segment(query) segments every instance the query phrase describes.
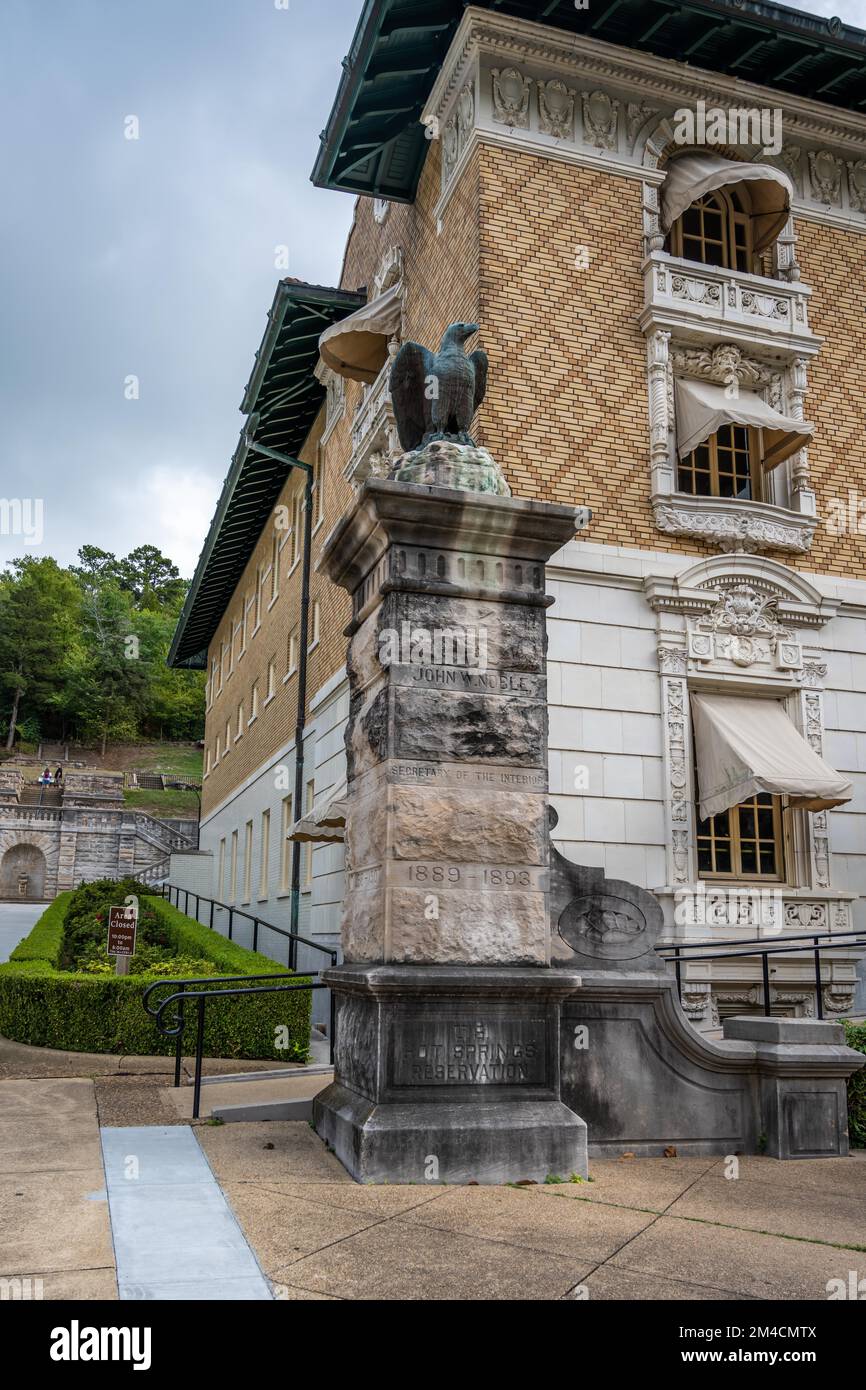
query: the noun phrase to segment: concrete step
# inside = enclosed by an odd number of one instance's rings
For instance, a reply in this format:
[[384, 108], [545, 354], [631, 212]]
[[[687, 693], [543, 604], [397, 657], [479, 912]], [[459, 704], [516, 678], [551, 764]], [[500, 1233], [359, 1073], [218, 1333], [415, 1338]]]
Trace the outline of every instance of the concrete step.
[[[200, 1118], [220, 1119], [227, 1122], [275, 1120], [307, 1120], [311, 1119], [313, 1098], [333, 1080], [333, 1070], [317, 1068], [300, 1074], [249, 1074], [240, 1078], [214, 1077], [201, 1088]], [[193, 1093], [191, 1085], [178, 1088], [167, 1088], [163, 1094], [164, 1101], [183, 1119], [192, 1118]]]
[[[332, 1073], [334, 1067], [329, 1063], [313, 1063], [306, 1065], [298, 1065], [290, 1068], [285, 1067], [268, 1071], [234, 1073], [202, 1077], [202, 1085], [253, 1083], [268, 1080], [287, 1080], [302, 1076], [312, 1076]], [[192, 1085], [194, 1079], [190, 1078], [186, 1084]]]

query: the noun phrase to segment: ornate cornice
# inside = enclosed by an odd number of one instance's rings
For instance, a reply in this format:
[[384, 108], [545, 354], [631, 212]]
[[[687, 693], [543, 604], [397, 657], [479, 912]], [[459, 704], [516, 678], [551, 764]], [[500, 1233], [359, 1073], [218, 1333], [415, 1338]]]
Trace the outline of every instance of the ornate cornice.
[[[866, 232], [866, 117], [832, 107], [832, 120], [825, 105], [724, 76], [533, 23], [468, 8], [447, 55], [421, 118], [435, 138], [447, 140], [450, 157], [444, 157], [443, 204], [464, 165], [460, 155], [478, 139], [633, 177], [641, 170], [648, 189], [660, 178], [659, 161], [671, 137], [670, 119], [678, 108], [702, 101], [708, 106], [781, 109], [785, 145], [779, 155], [766, 158], [788, 171], [795, 183], [794, 215], [861, 233]], [[473, 131], [459, 131], [458, 105], [468, 85], [474, 94]], [[505, 80], [518, 89], [518, 109], [511, 113], [491, 89]], [[758, 146], [743, 149], [746, 158], [756, 155]]]
[[621, 83], [647, 93], [694, 103], [701, 99], [707, 104], [782, 108], [785, 127], [820, 141], [841, 143], [866, 152], [866, 117], [851, 112], [693, 66], [622, 48], [596, 39], [582, 38], [569, 32], [502, 15], [494, 17], [487, 11], [470, 6], [466, 11], [427, 102], [424, 120], [432, 114], [441, 115], [482, 50], [500, 61], [527, 62], [559, 68], [573, 74]]

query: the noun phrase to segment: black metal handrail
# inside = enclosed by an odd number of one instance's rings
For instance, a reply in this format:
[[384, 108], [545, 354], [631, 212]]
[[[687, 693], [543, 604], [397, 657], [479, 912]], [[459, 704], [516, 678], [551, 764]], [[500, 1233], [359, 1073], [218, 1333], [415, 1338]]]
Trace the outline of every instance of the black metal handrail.
[[[211, 977], [185, 980], [159, 980], [148, 986], [143, 997], [143, 1005], [149, 1016], [153, 1018], [158, 1032], [164, 1037], [177, 1039], [175, 1050], [175, 1088], [179, 1088], [183, 1050], [184, 1020], [184, 1007], [187, 1002], [197, 1000], [197, 1009], [193, 1109], [193, 1119], [200, 1119], [200, 1108], [206, 1003], [210, 999], [306, 990], [325, 989], [329, 987], [322, 982], [303, 979], [299, 980], [294, 976], [267, 974], [268, 975]], [[288, 984], [227, 989], [221, 987], [224, 983], [239, 980], [270, 980], [291, 978], [294, 983]], [[170, 986], [176, 987], [174, 992], [161, 1001], [155, 1009], [150, 1007], [149, 998], [156, 991]], [[332, 994], [329, 1039], [329, 1060], [333, 1063], [334, 1052], [335, 1006]], [[178, 1004], [177, 1011], [172, 1018], [163, 1018], [164, 1011], [176, 1000]], [[207, 984], [211, 988], [190, 990], [186, 986]]]
[[[297, 967], [297, 945], [301, 943], [329, 957], [331, 965], [336, 965], [338, 957], [336, 950], [275, 925], [255, 914], [247, 912], [231, 904], [226, 904], [170, 883], [161, 885], [161, 895], [172, 903], [171, 893], [176, 893], [176, 899], [172, 904], [189, 917], [189, 901], [192, 896], [195, 900], [194, 920], [198, 921], [201, 902], [210, 906], [208, 927], [214, 929], [214, 910], [219, 909], [229, 913], [227, 938], [233, 941], [233, 926], [235, 915], [253, 922], [253, 950], [258, 951], [258, 930], [260, 926], [290, 940], [287, 968], [294, 971]], [[185, 906], [180, 910], [180, 894], [185, 894]]]
[[[766, 945], [767, 936], [748, 940], [727, 939], [722, 941], [693, 942], [684, 947], [674, 943], [666, 943], [655, 948], [662, 958], [674, 963], [678, 994], [682, 1003], [682, 964], [690, 962], [710, 961], [748, 956], [761, 958], [764, 1016], [771, 1016], [769, 956], [773, 954], [793, 955], [806, 952], [813, 953], [815, 980], [817, 1018], [824, 1019], [821, 970], [821, 952], [866, 945], [866, 936], [861, 931], [852, 930], [840, 932], [800, 933], [795, 936], [773, 937], [774, 945]], [[716, 947], [721, 946], [737, 946], [737, 950], [719, 951]], [[691, 950], [701, 953], [692, 955], [683, 953]], [[855, 940], [839, 940], [851, 937]], [[828, 938], [822, 946], [822, 938]], [[778, 944], [793, 942], [800, 944]]]

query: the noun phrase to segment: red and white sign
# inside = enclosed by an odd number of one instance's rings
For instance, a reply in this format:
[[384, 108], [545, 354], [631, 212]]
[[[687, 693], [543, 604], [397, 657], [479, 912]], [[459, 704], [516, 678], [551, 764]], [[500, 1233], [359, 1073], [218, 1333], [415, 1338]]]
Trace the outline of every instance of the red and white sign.
[[133, 907], [117, 906], [109, 908], [107, 954], [117, 956], [131, 956], [135, 954], [137, 920], [137, 915]]

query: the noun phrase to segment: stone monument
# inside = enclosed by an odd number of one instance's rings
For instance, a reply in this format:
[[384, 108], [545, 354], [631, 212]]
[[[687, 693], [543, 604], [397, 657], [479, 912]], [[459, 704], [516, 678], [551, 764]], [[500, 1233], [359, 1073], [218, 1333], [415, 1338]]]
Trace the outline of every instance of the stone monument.
[[[406, 344], [393, 371], [408, 371], [411, 382], [393, 391], [400, 435], [408, 452], [388, 480], [367, 480], [351, 510], [329, 537], [319, 565], [353, 596], [348, 659], [350, 710], [347, 732], [346, 893], [342, 930], [344, 962], [324, 975], [337, 1001], [335, 1080], [314, 1102], [314, 1124], [353, 1176], [362, 1181], [493, 1183], [586, 1174], [586, 1126], [560, 1098], [562, 1004], [581, 986], [578, 972], [549, 965], [547, 741], [545, 561], [589, 518], [585, 509], [512, 499], [496, 462], [467, 435], [479, 379], [473, 375], [463, 405], [426, 420], [418, 396], [440, 358]], [[461, 381], [459, 357], [448, 350], [446, 366]], [[465, 341], [467, 324], [442, 342]]]

